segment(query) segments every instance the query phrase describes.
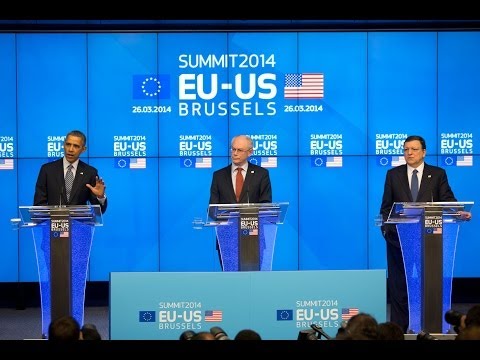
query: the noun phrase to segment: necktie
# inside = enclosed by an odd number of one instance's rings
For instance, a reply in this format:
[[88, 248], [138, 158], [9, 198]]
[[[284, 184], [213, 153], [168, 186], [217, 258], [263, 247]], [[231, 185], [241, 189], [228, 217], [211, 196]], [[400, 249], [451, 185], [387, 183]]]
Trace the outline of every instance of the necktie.
[[72, 170], [73, 166], [70, 164], [67, 169], [67, 171], [65, 177], [65, 184], [66, 196], [68, 202], [69, 200], [71, 191], [74, 179], [74, 176]]
[[237, 167], [236, 184], [236, 188], [235, 186], [236, 191], [236, 195], [237, 203], [240, 199], [240, 196], [243, 186], [244, 179], [242, 174], [242, 170], [244, 170], [240, 167]]
[[419, 186], [417, 174], [418, 172], [418, 170], [414, 169], [416, 170], [413, 170], [411, 181], [411, 192], [413, 201], [415, 202], [417, 198]]

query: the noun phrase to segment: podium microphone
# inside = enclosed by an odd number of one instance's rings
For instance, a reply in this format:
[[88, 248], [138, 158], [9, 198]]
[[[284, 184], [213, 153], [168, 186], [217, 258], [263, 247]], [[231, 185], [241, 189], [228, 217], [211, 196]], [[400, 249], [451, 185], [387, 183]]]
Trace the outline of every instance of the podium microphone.
[[247, 193], [246, 191], [247, 199], [247, 203], [249, 204], [250, 203], [249, 196], [249, 184], [247, 187]]
[[59, 207], [63, 206], [62, 205], [62, 198], [64, 190], [64, 185], [63, 187], [62, 185], [61, 190], [59, 201]]

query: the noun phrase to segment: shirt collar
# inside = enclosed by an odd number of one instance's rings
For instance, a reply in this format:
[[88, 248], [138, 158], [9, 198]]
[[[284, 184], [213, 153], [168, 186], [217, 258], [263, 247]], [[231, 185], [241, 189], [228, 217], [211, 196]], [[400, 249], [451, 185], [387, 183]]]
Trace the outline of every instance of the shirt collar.
[[425, 163], [423, 161], [417, 168], [411, 167], [411, 166], [407, 164], [408, 173], [411, 174], [415, 169], [418, 170], [418, 173], [423, 173]]
[[[63, 161], [63, 168], [66, 169], [67, 169], [67, 168], [70, 164], [66, 159], [64, 156]], [[77, 159], [73, 164], [72, 162], [73, 170], [76, 170], [78, 167], [79, 159]]]

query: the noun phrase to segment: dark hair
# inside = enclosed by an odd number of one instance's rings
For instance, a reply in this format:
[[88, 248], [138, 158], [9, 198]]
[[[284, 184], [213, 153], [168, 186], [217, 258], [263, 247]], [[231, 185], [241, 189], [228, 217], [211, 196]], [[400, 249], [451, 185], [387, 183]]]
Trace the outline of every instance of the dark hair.
[[356, 340], [374, 340], [378, 338], [378, 323], [372, 315], [365, 313], [360, 312], [349, 319], [345, 328], [346, 332], [348, 335], [347, 339]]
[[261, 336], [255, 331], [250, 329], [242, 329], [244, 330], [240, 330], [235, 337], [234, 340], [261, 340]]
[[86, 135], [82, 132], [79, 130], [72, 130], [66, 135], [66, 139], [69, 136], [79, 137], [82, 138], [83, 144], [83, 146], [86, 146]]
[[469, 309], [466, 315], [465, 322], [465, 326], [469, 327], [474, 326], [480, 326], [480, 305], [475, 305]]
[[80, 339], [80, 326], [76, 319], [71, 316], [63, 316], [51, 322], [48, 329], [48, 340], [65, 341], [74, 341]]
[[409, 142], [417, 140], [421, 143], [422, 149], [426, 150], [426, 143], [424, 138], [418, 135], [410, 135], [405, 139], [404, 144], [407, 142]]
[[401, 327], [397, 324], [393, 322], [389, 321], [388, 322], [384, 322], [379, 324], [378, 327], [378, 340], [405, 340], [403, 331]]
[[84, 324], [82, 328], [81, 327], [82, 336], [83, 340], [101, 340], [101, 336], [96, 327], [94, 324]]

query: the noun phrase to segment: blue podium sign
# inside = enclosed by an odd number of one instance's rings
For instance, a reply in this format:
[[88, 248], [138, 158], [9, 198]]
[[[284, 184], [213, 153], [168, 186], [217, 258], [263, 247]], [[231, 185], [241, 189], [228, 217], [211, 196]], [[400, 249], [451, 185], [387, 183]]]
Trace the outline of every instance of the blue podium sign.
[[231, 339], [240, 330], [250, 328], [258, 331], [264, 340], [296, 340], [300, 330], [309, 329], [311, 324], [317, 324], [329, 335], [334, 337], [342, 322], [359, 312], [370, 313], [380, 322], [386, 321], [386, 270], [325, 270], [321, 271], [229, 272], [164, 273], [160, 272], [112, 272], [110, 276], [110, 340], [177, 340], [184, 331], [208, 331], [213, 327], [221, 327]]

